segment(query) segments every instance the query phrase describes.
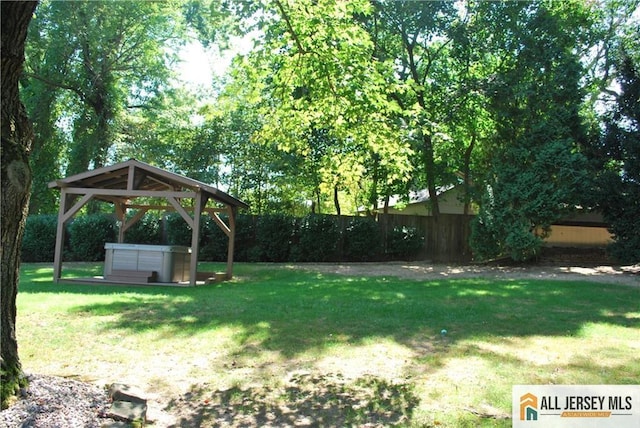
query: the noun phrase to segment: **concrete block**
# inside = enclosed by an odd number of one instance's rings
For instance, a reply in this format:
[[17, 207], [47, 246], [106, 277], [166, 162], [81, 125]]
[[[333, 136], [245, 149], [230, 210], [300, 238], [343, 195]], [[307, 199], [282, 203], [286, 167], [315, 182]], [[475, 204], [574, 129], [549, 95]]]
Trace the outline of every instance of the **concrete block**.
[[144, 425], [146, 418], [147, 405], [142, 403], [137, 403], [126, 401], [114, 401], [106, 414], [107, 417], [118, 421], [132, 422], [137, 421]]
[[112, 401], [129, 401], [127, 402], [146, 404], [147, 400], [143, 398], [143, 393], [136, 388], [125, 384], [113, 383], [109, 388], [109, 396]]

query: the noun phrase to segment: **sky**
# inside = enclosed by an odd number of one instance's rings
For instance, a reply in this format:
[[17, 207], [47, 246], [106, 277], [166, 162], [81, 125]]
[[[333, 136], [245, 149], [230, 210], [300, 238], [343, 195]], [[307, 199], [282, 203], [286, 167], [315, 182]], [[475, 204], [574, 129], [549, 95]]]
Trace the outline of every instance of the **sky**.
[[[179, 56], [181, 61], [178, 66], [177, 71], [181, 80], [195, 86], [201, 85], [209, 87], [212, 82], [212, 76], [225, 69], [229, 64], [224, 64], [223, 60], [219, 58], [214, 59], [211, 52], [207, 52], [203, 46], [197, 41], [193, 41], [182, 48]], [[216, 67], [214, 72], [214, 63]]]
[[252, 39], [249, 35], [241, 38], [237, 37], [232, 37], [230, 43], [230, 49], [221, 53], [217, 47], [204, 48], [199, 41], [194, 39], [181, 49], [179, 56], [181, 61], [178, 65], [177, 69], [180, 79], [186, 83], [189, 87], [195, 90], [204, 88], [208, 89], [212, 87], [214, 77], [219, 77], [223, 76], [230, 65], [233, 58], [236, 54], [245, 54], [249, 52], [252, 47]]

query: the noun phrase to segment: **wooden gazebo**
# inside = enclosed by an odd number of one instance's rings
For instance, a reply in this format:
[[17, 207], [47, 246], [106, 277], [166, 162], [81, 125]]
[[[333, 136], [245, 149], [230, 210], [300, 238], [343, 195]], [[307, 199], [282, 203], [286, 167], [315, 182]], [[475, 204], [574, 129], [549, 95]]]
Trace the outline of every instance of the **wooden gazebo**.
[[[123, 243], [125, 232], [149, 210], [174, 210], [179, 213], [192, 230], [190, 263], [189, 268], [189, 285], [195, 285], [199, 277], [197, 270], [201, 214], [207, 212], [228, 237], [228, 248], [226, 278], [231, 278], [233, 273], [233, 259], [236, 224], [236, 216], [238, 208], [249, 208], [246, 203], [216, 188], [196, 180], [167, 171], [136, 160], [131, 159], [124, 162], [93, 170], [50, 182], [48, 187], [61, 190], [54, 260], [54, 282], [60, 282], [62, 272], [62, 256], [65, 228], [65, 224], [86, 204], [93, 199], [105, 201], [113, 204], [119, 225], [118, 242]], [[151, 198], [168, 201], [167, 205], [154, 205], [146, 203], [134, 204], [136, 198]], [[129, 208], [137, 210], [134, 216], [127, 221], [126, 213]], [[222, 212], [228, 214], [228, 224], [218, 215]], [[216, 207], [206, 207], [209, 202]]]

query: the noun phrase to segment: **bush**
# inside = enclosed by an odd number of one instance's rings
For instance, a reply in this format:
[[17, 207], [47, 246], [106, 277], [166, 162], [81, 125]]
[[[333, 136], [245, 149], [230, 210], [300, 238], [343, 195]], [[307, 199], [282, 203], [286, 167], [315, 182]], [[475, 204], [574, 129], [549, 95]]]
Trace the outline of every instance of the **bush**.
[[424, 237], [419, 234], [417, 228], [405, 226], [396, 226], [390, 233], [388, 237], [388, 244], [387, 253], [393, 256], [406, 257], [416, 256], [421, 250], [424, 244]]
[[165, 228], [167, 244], [172, 245], [191, 246], [192, 233], [191, 229], [179, 213], [173, 212], [165, 216], [164, 223], [164, 228]]
[[25, 229], [23, 237], [21, 259], [24, 262], [52, 262], [54, 258], [55, 246], [57, 227], [57, 215], [37, 215], [29, 216], [26, 220]]
[[[640, 262], [640, 235], [637, 224], [635, 225], [630, 225], [631, 229], [627, 230], [620, 234], [614, 234], [614, 240], [608, 247], [609, 254], [621, 263], [634, 264]], [[618, 219], [616, 223], [612, 228], [614, 231], [619, 229], [620, 224], [624, 222]]]
[[234, 260], [241, 261], [255, 261], [250, 256], [252, 249], [255, 245], [255, 229], [256, 221], [254, 216], [250, 215], [236, 215], [236, 230], [234, 250]]
[[474, 259], [479, 260], [489, 260], [502, 255], [503, 251], [502, 239], [499, 238], [500, 230], [496, 224], [497, 222], [491, 212], [481, 207], [478, 215], [472, 220], [471, 225], [470, 245], [473, 252]]
[[[227, 253], [228, 237], [213, 219], [208, 215], [205, 221], [204, 217], [202, 222], [203, 228], [201, 235], [200, 246], [200, 260], [215, 261], [226, 261], [227, 257]], [[227, 224], [228, 224], [228, 216], [220, 215], [221, 220]]]
[[112, 216], [105, 214], [93, 214], [75, 218], [68, 226], [70, 248], [73, 259], [84, 261], [103, 261], [105, 256], [104, 244], [108, 242], [115, 242], [117, 238], [116, 227], [116, 221]]
[[345, 257], [349, 260], [363, 261], [372, 260], [381, 253], [382, 244], [380, 229], [377, 222], [373, 219], [369, 217], [354, 217], [349, 222], [345, 230], [345, 240], [344, 249]]
[[[264, 215], [258, 218], [256, 226], [256, 242], [261, 260], [272, 262], [284, 262], [288, 260], [290, 244], [295, 230], [295, 220], [293, 217], [281, 214], [275, 214], [271, 215]], [[255, 253], [250, 254], [255, 257]]]
[[[228, 237], [220, 228], [216, 222], [207, 214], [203, 214], [200, 219], [199, 260], [214, 261], [226, 261], [227, 253]], [[192, 231], [183, 218], [178, 213], [170, 213], [165, 219], [166, 240], [168, 245], [178, 245], [191, 247]], [[228, 224], [227, 216], [221, 215], [221, 219]], [[238, 240], [238, 230], [236, 230], [236, 243]]]
[[519, 262], [523, 262], [532, 260], [539, 256], [544, 242], [542, 238], [535, 235], [524, 226], [518, 229], [515, 228], [509, 232], [505, 240], [505, 245], [512, 260]]
[[306, 261], [324, 262], [336, 259], [338, 251], [338, 246], [341, 234], [336, 216], [310, 214], [302, 219], [298, 231], [299, 241], [295, 252], [297, 260]]
[[[125, 232], [124, 242], [138, 244], [148, 244], [153, 245], [162, 243], [162, 234], [161, 221], [160, 217], [151, 213], [147, 213], [141, 218], [131, 227]], [[129, 218], [134, 217], [131, 214]]]

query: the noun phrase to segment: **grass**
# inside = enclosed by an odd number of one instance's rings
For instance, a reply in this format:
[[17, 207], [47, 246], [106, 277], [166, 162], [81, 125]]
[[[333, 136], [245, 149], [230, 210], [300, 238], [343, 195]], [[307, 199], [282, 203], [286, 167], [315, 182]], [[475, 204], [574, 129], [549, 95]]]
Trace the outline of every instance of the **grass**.
[[[323, 418], [328, 425], [374, 422], [418, 426], [509, 426], [512, 384], [638, 384], [640, 378], [640, 288], [585, 282], [475, 279], [420, 281], [391, 278], [349, 277], [306, 272], [281, 266], [238, 264], [234, 281], [200, 288], [140, 287], [53, 284], [50, 265], [24, 264], [18, 298], [18, 338], [23, 366], [27, 372], [75, 377], [97, 383], [128, 382], [151, 392], [151, 397], [166, 403], [166, 410], [181, 413], [182, 423], [195, 426], [230, 416], [219, 409], [231, 406], [238, 415], [263, 414], [262, 425], [272, 416], [294, 423], [301, 413]], [[65, 275], [89, 276], [101, 273], [101, 265], [79, 264], [65, 270]], [[289, 402], [296, 402], [297, 413], [282, 411]], [[361, 406], [349, 400], [360, 393]], [[220, 268], [209, 264], [204, 270]]]

